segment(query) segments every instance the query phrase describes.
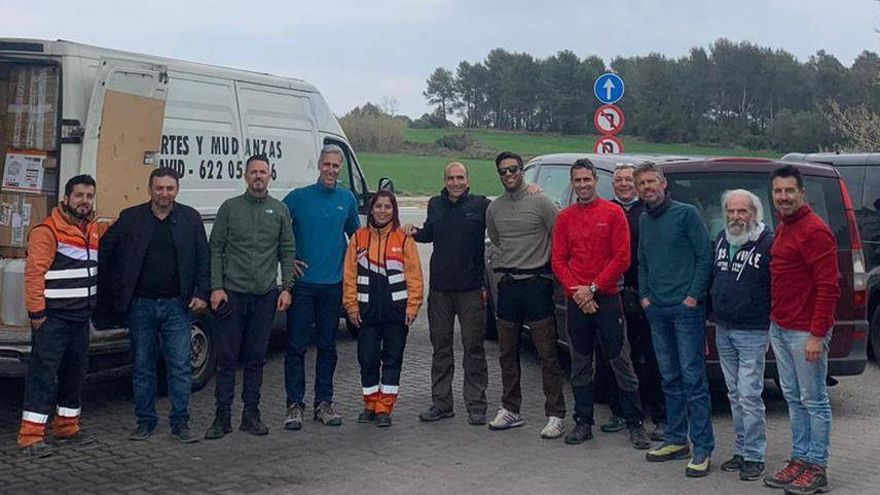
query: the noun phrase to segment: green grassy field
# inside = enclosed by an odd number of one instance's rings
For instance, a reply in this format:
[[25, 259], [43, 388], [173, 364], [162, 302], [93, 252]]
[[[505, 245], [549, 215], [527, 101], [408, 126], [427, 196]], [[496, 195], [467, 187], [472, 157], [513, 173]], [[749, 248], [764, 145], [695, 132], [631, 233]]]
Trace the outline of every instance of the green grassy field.
[[[487, 160], [476, 160], [451, 156], [440, 156], [436, 157], [401, 154], [358, 153], [358, 158], [367, 176], [370, 187], [374, 188], [379, 177], [389, 177], [394, 180], [397, 191], [404, 195], [419, 196], [436, 194], [442, 186], [442, 169], [448, 162], [456, 160], [466, 163], [470, 168], [472, 190], [481, 194], [498, 195], [502, 189], [492, 162]], [[576, 136], [531, 134], [484, 130], [407, 129], [406, 140], [411, 143], [430, 145], [444, 135], [465, 133], [473, 135], [485, 146], [494, 150], [509, 150], [519, 153], [527, 159], [537, 155], [562, 152], [591, 152], [596, 136]], [[741, 149], [703, 147], [678, 144], [649, 143], [623, 136], [623, 140], [626, 153], [644, 153], [709, 156], [740, 156], [778, 158], [779, 153]]]

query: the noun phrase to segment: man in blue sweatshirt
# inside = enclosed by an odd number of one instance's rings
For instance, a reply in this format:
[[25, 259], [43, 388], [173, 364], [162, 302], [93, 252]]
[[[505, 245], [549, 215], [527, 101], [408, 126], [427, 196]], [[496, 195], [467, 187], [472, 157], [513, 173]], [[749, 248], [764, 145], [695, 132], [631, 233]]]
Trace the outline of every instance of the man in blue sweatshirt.
[[686, 469], [686, 476], [701, 477], [709, 473], [711, 455], [714, 449], [714, 437], [711, 421], [711, 403], [705, 370], [706, 318], [705, 304], [712, 266], [712, 251], [707, 230], [695, 206], [672, 200], [665, 190], [667, 183], [661, 170], [652, 163], [639, 165], [634, 174], [640, 199], [645, 203], [646, 209], [639, 222], [639, 297], [649, 323], [660, 370], [667, 409], [667, 426], [664, 445], [645, 454], [650, 463], [686, 458], [691, 454], [688, 439], [693, 443], [693, 453]]
[[337, 180], [344, 163], [343, 149], [331, 144], [323, 147], [318, 162], [320, 176], [315, 184], [293, 190], [285, 197], [284, 202], [290, 212], [297, 249], [297, 269], [303, 272], [294, 285], [292, 303], [287, 314], [287, 351], [285, 361], [285, 382], [287, 398], [287, 417], [284, 425], [287, 430], [301, 430], [304, 410], [305, 378], [304, 359], [308, 344], [310, 326], [315, 325], [317, 337], [317, 352], [315, 377], [314, 418], [326, 425], [337, 426], [343, 422], [333, 405], [333, 378], [337, 362], [335, 338], [341, 312], [343, 261], [347, 244], [346, 235], [351, 236], [360, 226], [356, 199], [349, 190], [337, 186]]

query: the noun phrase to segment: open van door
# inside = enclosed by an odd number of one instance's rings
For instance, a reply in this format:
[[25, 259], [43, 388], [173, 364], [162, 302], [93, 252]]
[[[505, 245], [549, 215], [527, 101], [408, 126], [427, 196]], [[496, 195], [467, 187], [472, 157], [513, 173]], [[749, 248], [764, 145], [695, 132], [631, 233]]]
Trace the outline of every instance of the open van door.
[[150, 172], [157, 167], [165, 111], [168, 77], [166, 67], [129, 61], [107, 59], [101, 62], [101, 69], [91, 96], [83, 144], [82, 172], [94, 169], [97, 186], [96, 209], [99, 218], [116, 218], [122, 209], [148, 199], [147, 182]]

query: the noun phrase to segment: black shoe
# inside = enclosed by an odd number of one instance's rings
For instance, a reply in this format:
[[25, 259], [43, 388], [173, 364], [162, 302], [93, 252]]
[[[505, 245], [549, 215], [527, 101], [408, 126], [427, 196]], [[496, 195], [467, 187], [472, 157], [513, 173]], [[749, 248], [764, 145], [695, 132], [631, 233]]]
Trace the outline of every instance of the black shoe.
[[437, 407], [432, 405], [426, 410], [419, 414], [420, 421], [427, 422], [434, 422], [443, 419], [447, 418], [451, 418], [455, 416], [454, 410], [443, 410]]
[[247, 409], [243, 410], [242, 419], [240, 427], [240, 430], [250, 434], [260, 436], [268, 434], [269, 429], [261, 420], [259, 409], [254, 409]]
[[607, 422], [600, 426], [601, 431], [608, 433], [612, 433], [621, 431], [625, 429], [626, 427], [625, 421], [621, 418], [615, 415], [612, 415]]
[[659, 423], [656, 423], [650, 437], [651, 441], [661, 442], [665, 442], [665, 431], [666, 425], [663, 421]]
[[364, 409], [358, 416], [358, 423], [364, 424], [365, 423], [371, 423], [376, 421], [376, 413], [371, 410]]
[[26, 447], [21, 448], [21, 454], [28, 457], [39, 458], [44, 458], [52, 455], [53, 451], [52, 447], [43, 440], [37, 442]]
[[197, 437], [191, 430], [187, 424], [181, 424], [176, 426], [172, 427], [171, 432], [171, 436], [180, 442], [186, 444], [195, 443], [199, 441]]
[[571, 445], [580, 444], [593, 438], [591, 425], [585, 423], [583, 424], [576, 424], [574, 428], [564, 436], [564, 443]]
[[80, 429], [77, 433], [71, 436], [61, 437], [55, 437], [54, 442], [57, 445], [62, 446], [78, 446], [87, 445], [93, 443], [96, 439], [94, 435], [82, 429]]
[[743, 457], [739, 454], [735, 454], [732, 458], [724, 462], [720, 467], [721, 470], [727, 472], [733, 472], [740, 471], [743, 469], [745, 461]]
[[755, 481], [762, 478], [765, 473], [765, 463], [754, 461], [743, 461], [739, 477], [743, 481]]
[[231, 415], [229, 411], [217, 410], [214, 421], [205, 434], [204, 438], [209, 440], [218, 439], [232, 432], [231, 419]]
[[154, 423], [138, 423], [136, 429], [131, 432], [128, 439], [132, 441], [142, 441], [146, 440], [152, 436], [156, 429], [157, 425]]
[[467, 419], [469, 425], [480, 426], [486, 424], [486, 416], [485, 412], [477, 411], [469, 411], [468, 414], [468, 421]]
[[634, 448], [640, 450], [646, 450], [651, 448], [651, 443], [645, 431], [643, 426], [629, 428], [630, 441]]
[[386, 413], [380, 413], [375, 416], [376, 427], [388, 427], [392, 426], [392, 422], [391, 415]]

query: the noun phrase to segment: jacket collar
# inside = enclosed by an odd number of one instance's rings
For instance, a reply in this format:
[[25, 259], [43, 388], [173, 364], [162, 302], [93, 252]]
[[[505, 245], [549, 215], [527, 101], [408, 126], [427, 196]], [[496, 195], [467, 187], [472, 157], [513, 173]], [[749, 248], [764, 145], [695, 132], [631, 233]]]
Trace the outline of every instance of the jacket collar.
[[460, 197], [454, 202], [449, 198], [449, 194], [448, 190], [445, 186], [440, 192], [442, 198], [450, 203], [459, 203], [465, 200], [469, 197], [469, 193], [470, 189], [467, 187]]
[[269, 196], [269, 194], [263, 197], [256, 197], [252, 195], [246, 190], [243, 194], [242, 196], [243, 196], [245, 200], [251, 203], [262, 203], [266, 201], [266, 200]]
[[664, 214], [668, 210], [671, 205], [672, 199], [668, 192], [666, 192], [663, 200], [660, 204], [655, 207], [650, 206], [652, 205], [645, 204], [646, 212], [649, 216], [656, 218]]
[[337, 188], [338, 184], [338, 182], [332, 187], [327, 186], [321, 179], [319, 176], [315, 184], [317, 190], [330, 193], [330, 192], [334, 192]]
[[791, 215], [786, 217], [785, 216], [777, 215], [784, 224], [791, 224], [795, 223], [809, 214], [812, 210], [809, 205], [805, 204], [801, 208]]

